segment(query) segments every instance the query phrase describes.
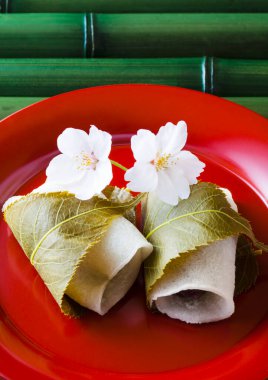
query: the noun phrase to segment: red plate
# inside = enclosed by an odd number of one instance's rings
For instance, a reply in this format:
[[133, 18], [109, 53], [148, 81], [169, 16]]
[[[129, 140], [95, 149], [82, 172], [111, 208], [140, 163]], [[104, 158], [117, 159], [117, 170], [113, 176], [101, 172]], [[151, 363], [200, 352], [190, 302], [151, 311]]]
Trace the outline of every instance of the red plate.
[[[162, 315], [153, 314], [146, 310], [143, 285], [141, 276], [125, 298], [103, 318], [89, 311], [81, 320], [71, 320], [61, 314], [55, 302], [13, 237], [5, 223], [1, 220], [0, 243], [0, 297], [1, 305], [0, 328], [0, 374], [9, 379], [125, 379], [197, 379], [202, 380], [223, 379], [264, 380], [268, 375], [268, 322], [267, 318], [268, 270], [268, 257], [260, 257], [260, 276], [254, 289], [236, 299], [236, 312], [230, 319], [216, 323], [201, 325], [189, 325]], [[44, 179], [44, 169], [56, 148], [56, 137], [67, 127], [88, 129], [91, 123], [115, 135], [112, 157], [125, 165], [131, 165], [131, 156], [128, 145], [130, 135], [142, 128], [155, 130], [168, 121], [177, 122], [182, 119], [187, 122], [189, 134], [188, 147], [208, 164], [202, 179], [212, 181], [231, 190], [242, 214], [250, 220], [258, 238], [267, 243], [268, 151], [268, 121], [254, 113], [244, 108], [218, 98], [193, 91], [162, 86], [136, 85], [125, 85], [94, 88], [76, 91], [54, 97], [27, 108], [7, 118], [0, 123], [1, 203], [14, 193], [24, 193], [36, 186]], [[122, 183], [122, 174], [115, 169], [116, 184]]]

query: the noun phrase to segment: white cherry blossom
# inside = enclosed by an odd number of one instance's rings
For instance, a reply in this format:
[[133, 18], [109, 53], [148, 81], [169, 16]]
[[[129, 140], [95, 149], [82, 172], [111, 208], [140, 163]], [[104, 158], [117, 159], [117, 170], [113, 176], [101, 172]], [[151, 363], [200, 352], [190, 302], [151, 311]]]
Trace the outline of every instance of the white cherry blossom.
[[129, 181], [128, 188], [136, 192], [155, 192], [160, 199], [166, 203], [173, 205], [177, 205], [180, 199], [187, 199], [190, 194], [190, 185], [197, 183], [197, 178], [203, 170], [205, 166], [195, 155], [188, 151], [182, 149], [186, 143], [187, 137], [187, 126], [184, 121], [180, 121], [176, 126], [170, 122], [160, 128], [156, 135], [148, 130], [140, 129], [135, 136], [131, 137], [131, 147], [136, 161], [133, 167], [128, 170], [125, 174], [125, 180]]
[[78, 199], [83, 200], [89, 199], [93, 196], [100, 193], [112, 181], [112, 165], [108, 157], [111, 150], [112, 137], [109, 133], [99, 130], [96, 126], [92, 125], [88, 134], [84, 131], [79, 129], [69, 128], [65, 129], [61, 135], [59, 135], [57, 142], [58, 148], [61, 153], [52, 159], [47, 168], [46, 172], [47, 178], [45, 183], [33, 192], [39, 192], [67, 191], [74, 194]]

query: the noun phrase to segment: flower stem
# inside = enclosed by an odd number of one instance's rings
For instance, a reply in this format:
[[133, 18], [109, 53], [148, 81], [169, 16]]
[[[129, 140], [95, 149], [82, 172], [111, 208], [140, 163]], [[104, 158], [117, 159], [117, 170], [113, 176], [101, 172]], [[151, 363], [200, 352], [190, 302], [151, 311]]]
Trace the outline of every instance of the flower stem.
[[127, 171], [128, 169], [119, 163], [113, 160], [110, 160], [112, 164], [113, 165], [123, 170], [123, 171]]

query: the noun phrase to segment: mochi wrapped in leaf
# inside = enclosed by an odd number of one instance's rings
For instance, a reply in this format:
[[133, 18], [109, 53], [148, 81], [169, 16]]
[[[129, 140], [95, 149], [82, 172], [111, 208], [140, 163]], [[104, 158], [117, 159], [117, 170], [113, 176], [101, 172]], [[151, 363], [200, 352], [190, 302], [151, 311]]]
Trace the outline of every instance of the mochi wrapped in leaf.
[[149, 194], [143, 208], [145, 222], [144, 229], [145, 235], [154, 246], [154, 253], [145, 261], [145, 274], [147, 298], [149, 307], [154, 307], [171, 317], [191, 323], [200, 323], [216, 321], [229, 317], [234, 311], [235, 271], [240, 275], [240, 290], [243, 290], [242, 276], [247, 277], [248, 273], [243, 272], [248, 269], [245, 263], [249, 257], [254, 266], [255, 271], [250, 271], [251, 280], [247, 279], [245, 287], [249, 287], [256, 279], [257, 272], [256, 258], [248, 248], [247, 243], [244, 247], [247, 256], [240, 255], [239, 272], [235, 268], [237, 241], [239, 235], [249, 237], [258, 248], [268, 250], [265, 246], [256, 240], [251, 229], [249, 222], [238, 214], [230, 194], [225, 194], [222, 189], [211, 183], [201, 182], [192, 186], [190, 197], [186, 200], [180, 201], [178, 205], [173, 207], [162, 202], [153, 194]]
[[72, 316], [80, 315], [83, 306], [103, 315], [117, 302], [124, 296], [135, 280], [142, 262], [152, 252], [152, 247], [134, 225], [126, 218], [133, 218], [134, 207], [140, 202], [142, 195], [134, 198], [128, 196], [122, 203], [121, 195], [110, 186], [104, 192], [105, 197], [96, 196], [86, 201], [79, 200], [71, 194], [64, 192], [59, 192], [43, 194], [33, 193], [9, 201], [4, 210], [5, 219], [25, 253], [40, 275], [64, 314]]

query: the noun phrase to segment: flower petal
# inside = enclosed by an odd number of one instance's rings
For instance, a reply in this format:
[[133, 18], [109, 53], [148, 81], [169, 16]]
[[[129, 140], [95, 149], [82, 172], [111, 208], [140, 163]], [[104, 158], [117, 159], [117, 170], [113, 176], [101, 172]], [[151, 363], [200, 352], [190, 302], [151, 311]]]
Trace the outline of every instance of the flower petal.
[[89, 132], [89, 139], [90, 149], [93, 153], [98, 160], [106, 160], [110, 154], [112, 141], [112, 137], [109, 133], [99, 130], [96, 126], [92, 125]]
[[166, 171], [167, 170], [162, 170], [158, 172], [158, 183], [156, 191], [157, 196], [164, 202], [171, 205], [177, 205], [179, 201], [179, 199], [178, 192], [176, 187], [173, 183]]
[[136, 192], [146, 192], [153, 191], [157, 188], [158, 178], [157, 172], [153, 164], [147, 163], [141, 163], [137, 162], [134, 166], [126, 172], [124, 177], [126, 181], [130, 181], [128, 184], [128, 188]]
[[95, 173], [96, 177], [96, 182], [95, 187], [97, 195], [98, 194], [107, 186], [109, 185], [113, 177], [112, 166], [112, 165], [109, 159], [104, 160], [106, 161], [99, 161], [96, 167]]
[[84, 172], [84, 176], [80, 181], [67, 185], [67, 190], [75, 195], [77, 199], [83, 200], [87, 200], [91, 198], [95, 195], [100, 194], [103, 189], [111, 182], [112, 178], [112, 166], [109, 159], [98, 163], [95, 170], [88, 170]]
[[33, 193], [45, 193], [65, 191], [75, 195], [75, 197], [81, 200], [87, 200], [93, 197], [94, 195], [99, 194], [96, 184], [97, 184], [97, 180], [96, 171], [91, 170], [86, 172], [83, 177], [79, 181], [71, 183], [58, 185], [60, 184], [52, 183], [47, 181], [39, 187], [33, 190]]
[[177, 190], [178, 194], [181, 199], [188, 199], [188, 198], [190, 195], [190, 187], [189, 183], [184, 176], [181, 176], [179, 180], [178, 178], [179, 184]]
[[84, 131], [79, 129], [69, 128], [67, 128], [60, 134], [57, 140], [57, 145], [59, 150], [64, 154], [70, 157], [73, 157], [82, 152], [88, 152], [89, 150], [89, 138], [88, 134]]
[[188, 151], [181, 151], [177, 156], [178, 162], [177, 160], [177, 165], [183, 170], [184, 174], [190, 185], [198, 183], [197, 182], [197, 176], [198, 178], [202, 171], [203, 172], [205, 165], [204, 163], [199, 160], [197, 156]]
[[83, 175], [83, 171], [79, 170], [75, 161], [66, 155], [62, 154], [59, 154], [51, 160], [46, 170], [47, 179], [49, 183], [50, 182], [61, 184], [72, 183], [70, 182], [78, 181]]
[[182, 199], [186, 199], [189, 197], [190, 193], [190, 186], [189, 181], [188, 181], [180, 167], [173, 166], [175, 167], [167, 168], [166, 172], [168, 176], [176, 190], [178, 197]]
[[177, 154], [184, 146], [186, 142], [187, 138], [187, 124], [183, 121], [179, 121], [176, 126], [170, 122], [160, 128], [158, 133], [156, 136], [157, 143], [160, 154]]
[[156, 137], [151, 131], [143, 129], [139, 129], [136, 136], [135, 134], [131, 139], [131, 148], [133, 152], [134, 157], [136, 161], [145, 162], [149, 162], [155, 159], [157, 151], [156, 138]]
[[79, 182], [75, 183], [70, 186], [70, 192], [74, 193], [76, 198], [80, 199], [81, 200], [87, 200], [91, 198], [98, 193], [97, 186], [97, 178], [96, 171], [94, 170], [88, 170], [85, 174], [84, 178]]

